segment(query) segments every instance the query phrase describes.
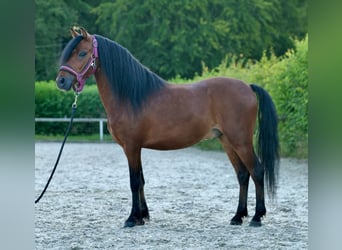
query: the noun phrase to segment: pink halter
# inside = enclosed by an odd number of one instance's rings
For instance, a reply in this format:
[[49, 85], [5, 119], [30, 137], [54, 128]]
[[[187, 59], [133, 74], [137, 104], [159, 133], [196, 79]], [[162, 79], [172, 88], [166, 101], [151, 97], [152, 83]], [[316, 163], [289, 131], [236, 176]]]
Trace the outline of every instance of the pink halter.
[[[76, 88], [73, 86], [74, 91], [78, 93], [79, 93], [82, 91], [85, 84], [87, 78], [91, 75], [95, 73], [96, 69], [96, 63], [95, 61], [97, 57], [98, 59], [98, 49], [97, 51], [98, 44], [96, 39], [94, 35], [92, 40], [93, 44], [93, 52], [87, 63], [80, 73], [77, 72], [69, 66], [65, 65], [62, 65], [59, 70], [62, 70], [67, 71], [75, 75], [78, 83], [80, 84]], [[92, 67], [92, 71], [90, 75], [87, 77], [85, 77], [85, 75], [88, 71], [90, 68], [91, 67]]]

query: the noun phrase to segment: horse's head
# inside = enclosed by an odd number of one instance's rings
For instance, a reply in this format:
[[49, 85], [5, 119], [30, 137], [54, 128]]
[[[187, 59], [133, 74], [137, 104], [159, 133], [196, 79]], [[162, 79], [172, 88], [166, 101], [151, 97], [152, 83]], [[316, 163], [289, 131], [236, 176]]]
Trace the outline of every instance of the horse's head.
[[90, 35], [84, 28], [80, 28], [80, 34], [73, 27], [71, 30], [71, 34], [73, 38], [64, 49], [61, 57], [59, 73], [58, 74], [56, 80], [57, 85], [59, 89], [69, 91], [72, 87], [75, 92], [79, 92], [83, 89], [86, 79], [95, 73], [98, 54], [97, 49], [97, 42], [95, 36]]

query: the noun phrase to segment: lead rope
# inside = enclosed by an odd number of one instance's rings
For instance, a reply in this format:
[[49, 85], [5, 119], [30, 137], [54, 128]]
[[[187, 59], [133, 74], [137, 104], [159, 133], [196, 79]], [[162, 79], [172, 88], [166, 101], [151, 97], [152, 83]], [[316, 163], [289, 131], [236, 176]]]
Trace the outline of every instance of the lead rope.
[[75, 112], [76, 112], [77, 106], [77, 101], [79, 94], [79, 92], [75, 92], [75, 99], [72, 105], [71, 116], [71, 118], [67, 129], [65, 133], [64, 139], [61, 146], [56, 162], [49, 178], [42, 192], [39, 197], [35, 200], [35, 203], [38, 203], [43, 196], [49, 185], [50, 181], [51, 181], [58, 164], [64, 147], [64, 145], [71, 130]]

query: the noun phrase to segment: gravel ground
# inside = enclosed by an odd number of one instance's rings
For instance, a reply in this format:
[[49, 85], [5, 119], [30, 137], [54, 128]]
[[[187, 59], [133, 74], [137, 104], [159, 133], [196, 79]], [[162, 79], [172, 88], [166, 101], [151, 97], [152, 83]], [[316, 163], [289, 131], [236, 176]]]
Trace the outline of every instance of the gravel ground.
[[[143, 150], [142, 159], [145, 178], [145, 194], [150, 211], [151, 220], [144, 225], [131, 228], [122, 228], [130, 212], [131, 206], [131, 195], [129, 185], [128, 166], [122, 149], [115, 143], [67, 143], [54, 177], [45, 195], [39, 203], [35, 205], [35, 237], [36, 249], [189, 249], [308, 249], [308, 162], [291, 159], [281, 159], [278, 194], [276, 202], [266, 201], [267, 215], [262, 222], [263, 226], [259, 228], [248, 227], [248, 224], [254, 213], [255, 200], [254, 183], [250, 182], [248, 206], [250, 217], [246, 218], [242, 226], [232, 226], [228, 224], [235, 213], [238, 201], [238, 182], [234, 171], [225, 154], [221, 152], [202, 151], [194, 148], [170, 151]], [[35, 181], [36, 197], [41, 192], [50, 174], [60, 147], [60, 143], [46, 143], [36, 142], [35, 147]]]

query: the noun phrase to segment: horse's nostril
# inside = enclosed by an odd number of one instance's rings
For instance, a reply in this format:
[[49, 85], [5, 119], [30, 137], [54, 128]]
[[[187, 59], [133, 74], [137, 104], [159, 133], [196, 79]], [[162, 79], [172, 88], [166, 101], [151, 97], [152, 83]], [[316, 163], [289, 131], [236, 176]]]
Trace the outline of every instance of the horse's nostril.
[[60, 77], [56, 79], [57, 85], [61, 88], [63, 88], [65, 84], [66, 80], [65, 77]]
[[66, 76], [60, 76], [56, 78], [56, 83], [58, 88], [62, 90], [66, 90], [67, 91], [71, 89], [72, 85], [72, 79]]

